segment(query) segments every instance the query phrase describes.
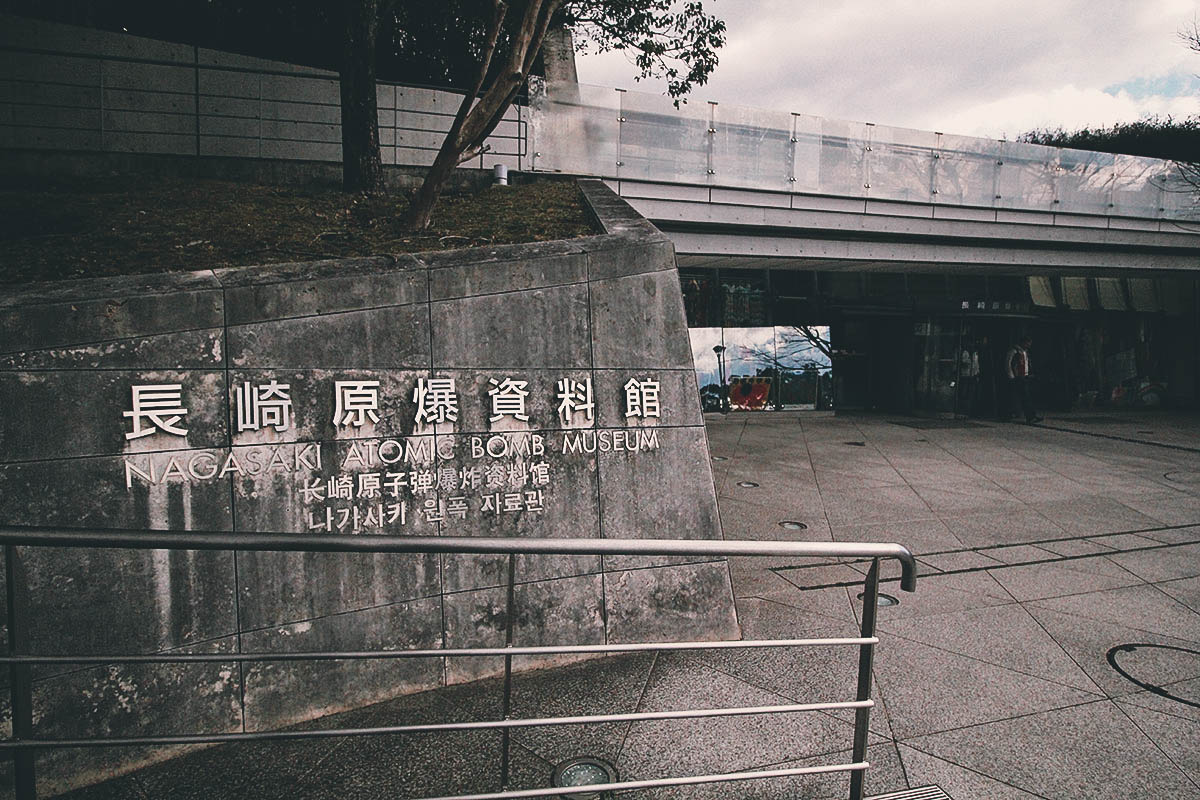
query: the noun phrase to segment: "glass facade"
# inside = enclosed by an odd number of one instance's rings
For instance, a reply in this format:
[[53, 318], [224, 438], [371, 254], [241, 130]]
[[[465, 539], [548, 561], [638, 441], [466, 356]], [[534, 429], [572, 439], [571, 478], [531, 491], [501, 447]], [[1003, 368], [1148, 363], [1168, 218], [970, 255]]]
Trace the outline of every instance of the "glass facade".
[[944, 416], [992, 418], [1011, 412], [1003, 360], [1011, 347], [1024, 336], [1032, 336], [1031, 360], [1036, 364], [1036, 395], [1040, 408], [1053, 410], [1088, 407], [1196, 405], [1200, 317], [1197, 313], [1198, 282], [1188, 279], [984, 276], [911, 273], [680, 268], [698, 382], [705, 411], [758, 411], [802, 409], [871, 410]]
[[796, 276], [802, 276], [808, 287], [813, 286], [812, 273], [770, 272], [763, 270], [682, 270], [680, 274], [702, 404], [706, 411], [733, 410], [756, 411], [829, 407], [830, 356], [828, 327], [805, 320], [807, 296], [779, 292], [810, 291], [796, 283]]

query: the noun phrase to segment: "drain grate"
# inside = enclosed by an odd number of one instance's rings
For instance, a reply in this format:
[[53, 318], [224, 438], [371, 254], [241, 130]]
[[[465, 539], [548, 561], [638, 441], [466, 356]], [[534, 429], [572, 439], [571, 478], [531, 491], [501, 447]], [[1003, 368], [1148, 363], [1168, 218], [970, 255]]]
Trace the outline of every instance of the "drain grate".
[[930, 785], [882, 795], [874, 795], [866, 800], [954, 800], [937, 785]]

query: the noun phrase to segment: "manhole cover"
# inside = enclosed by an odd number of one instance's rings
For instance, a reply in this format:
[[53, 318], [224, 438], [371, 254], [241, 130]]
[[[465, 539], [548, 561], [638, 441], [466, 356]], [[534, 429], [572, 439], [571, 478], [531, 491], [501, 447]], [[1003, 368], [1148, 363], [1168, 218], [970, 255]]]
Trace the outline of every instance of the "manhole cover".
[[727, 457], [721, 456], [712, 456], [710, 460], [717, 462], [722, 462], [728, 460]]
[[759, 484], [755, 482], [751, 481], [737, 481], [737, 486], [744, 488], [758, 488]]
[[[889, 594], [880, 592], [878, 595], [878, 606], [893, 606], [901, 604], [898, 598]], [[858, 599], [862, 600], [865, 593], [858, 593]]]
[[791, 520], [787, 520], [779, 522], [779, 526], [785, 529], [792, 530], [806, 530], [808, 527], [805, 523]]

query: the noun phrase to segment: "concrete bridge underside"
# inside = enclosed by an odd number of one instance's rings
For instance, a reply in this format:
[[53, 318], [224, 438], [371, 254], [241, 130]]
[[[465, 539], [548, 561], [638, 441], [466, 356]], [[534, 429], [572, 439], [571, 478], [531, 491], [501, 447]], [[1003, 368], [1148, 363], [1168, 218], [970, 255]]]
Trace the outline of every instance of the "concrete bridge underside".
[[820, 271], [962, 273], [998, 275], [1063, 275], [1097, 277], [1200, 276], [1200, 222], [1161, 220], [911, 203], [614, 180], [607, 183], [674, 241], [680, 266], [736, 268], [764, 267]]

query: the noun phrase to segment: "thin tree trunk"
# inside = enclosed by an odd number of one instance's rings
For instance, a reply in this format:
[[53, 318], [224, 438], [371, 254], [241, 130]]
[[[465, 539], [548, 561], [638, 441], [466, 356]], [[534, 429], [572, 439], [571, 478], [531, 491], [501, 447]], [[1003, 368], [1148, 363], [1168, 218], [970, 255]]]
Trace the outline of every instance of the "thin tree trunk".
[[379, 0], [355, 0], [344, 3], [345, 23], [344, 48], [340, 80], [343, 163], [343, 186], [347, 192], [379, 192], [383, 190], [383, 178], [379, 147], [377, 102], [375, 74]]
[[459, 163], [459, 154], [455, 149], [443, 145], [412, 200], [406, 223], [411, 230], [424, 230], [430, 225], [433, 211], [447, 180]]
[[466, 96], [433, 164], [413, 199], [406, 222], [411, 229], [420, 230], [429, 226], [433, 209], [447, 180], [459, 163], [483, 151], [484, 142], [498, 124], [514, 98], [541, 48], [547, 27], [561, 0], [529, 0], [521, 23], [513, 35], [508, 61], [493, 77], [489, 86], [475, 102], [475, 96], [488, 73], [505, 7], [505, 3], [495, 0], [496, 11], [486, 44], [475, 91]]

